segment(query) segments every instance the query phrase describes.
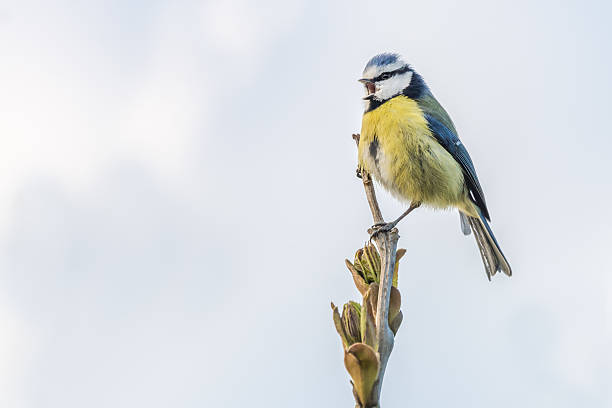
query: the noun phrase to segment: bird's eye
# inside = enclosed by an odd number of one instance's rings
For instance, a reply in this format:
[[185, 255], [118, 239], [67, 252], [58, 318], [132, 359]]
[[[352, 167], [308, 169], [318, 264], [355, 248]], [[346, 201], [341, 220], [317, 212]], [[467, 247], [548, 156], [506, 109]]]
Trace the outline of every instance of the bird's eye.
[[391, 73], [384, 73], [380, 75], [380, 79], [383, 80], [389, 79], [392, 76]]

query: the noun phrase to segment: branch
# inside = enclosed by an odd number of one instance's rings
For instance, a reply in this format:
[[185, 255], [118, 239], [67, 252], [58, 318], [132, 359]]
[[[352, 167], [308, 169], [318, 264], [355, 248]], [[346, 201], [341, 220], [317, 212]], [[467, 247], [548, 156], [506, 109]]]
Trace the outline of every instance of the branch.
[[[381, 211], [377, 202], [376, 196], [371, 177], [365, 170], [361, 170], [360, 172], [369, 206], [371, 210], [374, 221], [375, 224], [384, 222], [384, 220]], [[352, 136], [356, 143], [359, 147], [360, 134], [353, 134]]]
[[[378, 380], [374, 387], [373, 394], [373, 400], [378, 402], [379, 407], [380, 396], [385, 369], [394, 344], [394, 335], [389, 325], [389, 308], [392, 284], [396, 260], [397, 245], [399, 237], [398, 230], [395, 228], [388, 232], [382, 232], [375, 235], [373, 239], [378, 249], [381, 259], [381, 271], [377, 303], [376, 320], [376, 333], [377, 343], [375, 348], [379, 355], [380, 361]], [[378, 204], [372, 180], [370, 175], [365, 170], [361, 170], [361, 175], [366, 195], [373, 217], [374, 223], [382, 223], [384, 220]], [[360, 135], [354, 133], [353, 138], [356, 142], [358, 147]], [[371, 229], [367, 231], [371, 234]]]

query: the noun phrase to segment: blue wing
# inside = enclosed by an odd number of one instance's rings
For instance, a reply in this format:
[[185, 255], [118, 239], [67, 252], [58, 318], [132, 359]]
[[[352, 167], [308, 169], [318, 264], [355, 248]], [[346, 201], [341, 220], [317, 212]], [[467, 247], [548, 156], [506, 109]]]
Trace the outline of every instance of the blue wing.
[[485, 218], [490, 221], [490, 217], [487, 209], [483, 191], [481, 187], [472, 161], [465, 147], [459, 139], [456, 133], [431, 114], [425, 113], [425, 117], [428, 122], [429, 127], [437, 141], [442, 145], [461, 166], [468, 189], [471, 195], [472, 200], [477, 204]]

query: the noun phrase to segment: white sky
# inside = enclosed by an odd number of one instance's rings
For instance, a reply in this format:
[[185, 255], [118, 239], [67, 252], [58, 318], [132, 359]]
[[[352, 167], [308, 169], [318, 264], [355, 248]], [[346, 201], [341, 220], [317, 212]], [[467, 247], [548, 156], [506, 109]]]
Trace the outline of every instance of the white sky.
[[[606, 120], [611, 110], [610, 5], [602, 1], [405, 2], [209, 1], [4, 2], [0, 6], [0, 407], [224, 407], [351, 406], [352, 398], [328, 304], [359, 297], [343, 264], [367, 238], [365, 231], [371, 222], [360, 183], [354, 176], [356, 152], [350, 135], [360, 127], [362, 89], [356, 80], [369, 57], [386, 50], [401, 52], [417, 69], [452, 116], [477, 168], [493, 218], [493, 227], [516, 276], [487, 282], [474, 239], [462, 237], [456, 213], [419, 210], [400, 224], [400, 246], [409, 250], [399, 269], [405, 319], [397, 337], [383, 391], [383, 406], [538, 407], [612, 406], [612, 269], [609, 264], [612, 189], [607, 151], [612, 147]], [[379, 193], [386, 218], [396, 217], [404, 208], [383, 192]]]

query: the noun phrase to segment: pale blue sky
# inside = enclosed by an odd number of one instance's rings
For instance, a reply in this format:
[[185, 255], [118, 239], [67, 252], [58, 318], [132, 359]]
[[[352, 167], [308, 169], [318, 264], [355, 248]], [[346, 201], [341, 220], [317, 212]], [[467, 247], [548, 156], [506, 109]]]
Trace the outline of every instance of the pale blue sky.
[[[607, 256], [612, 244], [610, 137], [607, 120], [611, 110], [610, 4], [603, 1], [444, 1], [330, 2], [293, 0], [237, 1], [8, 1], [0, 2], [0, 297], [0, 406], [20, 408], [57, 407], [223, 407], [352, 406], [352, 397], [328, 303], [359, 298], [343, 264], [366, 239], [371, 221], [359, 180], [355, 178], [356, 152], [350, 134], [359, 131], [363, 91], [356, 81], [368, 58], [381, 51], [399, 51], [421, 73], [453, 119], [475, 163], [489, 204], [495, 231], [516, 275], [487, 281], [474, 240], [461, 235], [457, 213], [420, 209], [400, 224], [400, 245], [409, 251], [399, 267], [404, 316], [383, 388], [384, 407], [610, 407], [612, 403], [612, 271]], [[393, 219], [404, 207], [380, 191], [384, 215]]]

